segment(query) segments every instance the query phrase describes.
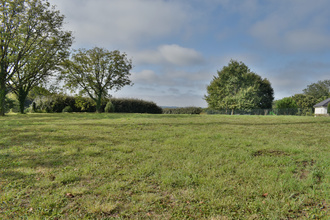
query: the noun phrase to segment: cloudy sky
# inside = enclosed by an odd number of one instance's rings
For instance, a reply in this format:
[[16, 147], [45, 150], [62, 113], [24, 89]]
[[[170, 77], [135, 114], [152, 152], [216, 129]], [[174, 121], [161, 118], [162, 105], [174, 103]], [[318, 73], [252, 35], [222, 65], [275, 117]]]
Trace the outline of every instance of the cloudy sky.
[[126, 53], [133, 60], [133, 66], [131, 79], [135, 85], [131, 87], [125, 87], [119, 91], [110, 93], [115, 97], [137, 98], [152, 101], [161, 106], [195, 106], [206, 107], [207, 103], [202, 99], [206, 93], [206, 87], [216, 73], [232, 59], [244, 62], [252, 71], [264, 78], [269, 79], [275, 91], [275, 99], [279, 99], [299, 93], [310, 84], [321, 80], [330, 79], [330, 0], [181, 0], [48, 0], [67, 17], [65, 28], [72, 31], [75, 37], [74, 49], [83, 48], [103, 47], [109, 50], [119, 50]]

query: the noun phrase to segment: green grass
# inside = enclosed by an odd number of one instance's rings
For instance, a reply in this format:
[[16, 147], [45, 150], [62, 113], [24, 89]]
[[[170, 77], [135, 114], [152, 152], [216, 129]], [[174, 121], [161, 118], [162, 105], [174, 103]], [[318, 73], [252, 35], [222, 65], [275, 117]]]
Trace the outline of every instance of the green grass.
[[184, 115], [113, 114], [28, 114], [26, 115], [10, 115], [0, 118], [0, 219], [147, 219], [324, 219], [330, 219], [330, 117], [254, 116]]

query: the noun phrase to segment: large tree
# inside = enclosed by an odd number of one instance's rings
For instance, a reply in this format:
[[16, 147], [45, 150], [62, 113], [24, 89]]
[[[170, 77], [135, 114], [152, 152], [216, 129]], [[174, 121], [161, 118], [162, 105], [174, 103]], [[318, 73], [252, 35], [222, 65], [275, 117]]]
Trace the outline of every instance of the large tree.
[[20, 102], [23, 104], [27, 94], [31, 88], [36, 85], [47, 76], [57, 63], [66, 55], [66, 50], [72, 45], [72, 37], [70, 32], [66, 32], [62, 30], [63, 21], [64, 17], [46, 0], [0, 0], [0, 31], [1, 29], [0, 41], [0, 115], [4, 115], [5, 97], [10, 90], [17, 95]]
[[324, 100], [325, 99], [330, 97], [330, 80], [322, 80], [324, 81], [319, 81], [316, 83], [311, 84], [307, 86], [307, 88], [303, 90], [304, 94], [307, 95], [312, 96], [318, 100], [319, 102]]
[[34, 87], [39, 85], [43, 82], [50, 79], [49, 76], [51, 76], [56, 69], [58, 69], [58, 65], [62, 62], [67, 58], [69, 54], [68, 50], [72, 43], [72, 38], [70, 34], [71, 33], [59, 32], [57, 36], [53, 36], [50, 40], [46, 40], [35, 48], [35, 53], [29, 55], [31, 56], [24, 58], [28, 60], [24, 66], [18, 70], [16, 72], [7, 84], [9, 88], [16, 96], [19, 102], [20, 112], [24, 114], [24, 104], [27, 97], [29, 93]]
[[205, 96], [205, 100], [207, 101], [210, 108], [232, 110], [232, 114], [235, 109], [255, 109], [259, 108], [264, 109], [271, 108], [274, 97], [274, 92], [269, 81], [267, 79], [263, 79], [258, 75], [250, 71], [250, 70], [244, 63], [233, 60], [231, 60], [228, 66], [224, 66], [221, 71], [218, 71], [218, 75], [214, 77], [207, 89], [208, 95]]
[[123, 86], [132, 84], [129, 78], [132, 67], [132, 61], [128, 59], [126, 54], [117, 50], [113, 51], [109, 51], [106, 49], [96, 47], [89, 50], [81, 49], [72, 54], [71, 59], [66, 61], [63, 65], [64, 68], [62, 73], [61, 79], [65, 79], [66, 83], [66, 86], [74, 90], [76, 89], [80, 90], [80, 94], [86, 94], [96, 102], [96, 111], [101, 113], [101, 105], [102, 99], [108, 95], [109, 90], [120, 90]]

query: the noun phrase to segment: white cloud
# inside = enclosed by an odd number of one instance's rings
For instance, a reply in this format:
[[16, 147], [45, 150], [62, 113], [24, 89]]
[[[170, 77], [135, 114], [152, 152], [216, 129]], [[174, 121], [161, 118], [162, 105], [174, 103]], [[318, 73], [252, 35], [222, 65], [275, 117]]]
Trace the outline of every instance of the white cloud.
[[144, 70], [140, 72], [136, 72], [132, 73], [131, 79], [133, 83], [146, 84], [153, 84], [159, 81], [159, 78], [154, 71], [150, 70]]
[[175, 44], [170, 45], [162, 45], [157, 48], [157, 50], [148, 50], [140, 52], [133, 52], [133, 58], [135, 63], [140, 64], [160, 64], [178, 66], [191, 66], [203, 64], [205, 61], [203, 57], [200, 53], [193, 49], [189, 48], [185, 48]]
[[203, 99], [205, 93], [202, 91], [197, 91], [194, 93], [179, 90], [175, 88], [173, 89], [166, 89], [165, 92], [142, 88], [137, 89], [135, 88], [133, 93], [129, 90], [133, 90], [133, 88], [126, 88], [114, 94], [114, 97], [136, 98], [150, 101], [154, 101], [157, 105], [162, 106], [170, 106], [185, 107], [189, 106], [206, 107], [207, 105], [206, 101]]
[[284, 40], [287, 42], [289, 48], [293, 50], [298, 51], [303, 48], [304, 50], [313, 51], [326, 50], [330, 47], [330, 43], [329, 39], [330, 35], [324, 33], [323, 34], [321, 30], [305, 29], [300, 29], [302, 30], [295, 30], [288, 33], [286, 35]]
[[79, 0], [53, 0], [51, 3], [57, 5], [61, 12], [64, 13], [70, 22], [67, 27], [75, 32], [78, 44], [93, 44], [105, 46], [118, 44], [123, 45], [133, 45], [142, 42], [147, 42], [156, 38], [169, 36], [182, 31], [191, 17], [189, 11], [189, 7], [183, 5], [176, 1], [148, 0], [89, 0], [85, 1]]
[[[248, 66], [251, 71], [256, 71], [255, 67], [256, 68], [262, 61], [264, 59], [254, 53], [246, 53], [240, 52], [242, 53], [229, 53], [225, 55], [217, 57], [214, 57], [212, 60], [213, 63], [219, 65], [215, 67], [217, 68], [217, 71], [221, 71], [224, 66], [228, 66], [230, 60], [235, 60], [239, 62], [243, 62], [246, 66]], [[262, 75], [262, 73], [255, 72], [257, 73], [255, 74]], [[216, 70], [213, 75], [215, 75], [217, 74]]]
[[168, 63], [174, 64], [179, 66], [192, 65], [200, 64], [204, 62], [202, 55], [193, 49], [188, 48], [184, 48], [177, 45], [164, 45], [159, 48], [159, 51]]
[[330, 66], [328, 63], [324, 62], [317, 61], [313, 61], [309, 59], [305, 60], [303, 59], [289, 62], [284, 64], [280, 67], [276, 67], [270, 70], [269, 75], [269, 79], [275, 91], [275, 98], [278, 99], [285, 97], [292, 96], [303, 92], [303, 89], [307, 88], [307, 85], [317, 82], [318, 80], [322, 80], [329, 79], [328, 71]]
[[275, 1], [263, 8], [267, 13], [264, 17], [260, 17], [254, 24], [250, 26], [250, 34], [264, 44], [262, 45], [272, 49], [277, 49], [288, 52], [317, 51], [325, 51], [330, 48], [330, 44], [328, 40], [330, 36], [329, 25], [330, 25], [328, 17], [328, 9], [330, 5], [329, 1], [319, 0], [320, 1], [293, 0], [288, 1]]
[[202, 71], [200, 70], [196, 71], [178, 70], [170, 68], [170, 69], [163, 70], [158, 73], [152, 70], [143, 70], [139, 72], [133, 72], [131, 76], [132, 82], [136, 85], [148, 85], [156, 87], [167, 86], [172, 87], [185, 88], [205, 89], [205, 85], [211, 80], [212, 74], [207, 71]]

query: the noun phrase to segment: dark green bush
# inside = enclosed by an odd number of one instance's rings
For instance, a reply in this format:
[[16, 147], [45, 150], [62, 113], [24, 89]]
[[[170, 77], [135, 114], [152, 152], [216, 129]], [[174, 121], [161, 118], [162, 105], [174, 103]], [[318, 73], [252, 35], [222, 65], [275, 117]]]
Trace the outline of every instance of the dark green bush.
[[160, 114], [162, 113], [162, 109], [153, 102], [136, 99], [110, 99], [111, 103], [115, 106], [115, 112], [122, 113], [143, 113]]
[[35, 106], [34, 111], [37, 112], [42, 112], [51, 113], [62, 112], [63, 110], [66, 106], [70, 106], [73, 112], [78, 112], [81, 110], [75, 106], [75, 97], [59, 94], [55, 94], [57, 95], [44, 96], [40, 96], [35, 98], [34, 101], [34, 105], [32, 102], [32, 106]]
[[164, 108], [163, 110], [163, 114], [199, 114], [203, 112], [202, 108], [198, 107], [186, 107], [182, 108]]
[[330, 116], [330, 102], [327, 107], [327, 112]]
[[73, 110], [71, 106], [66, 106], [62, 111], [64, 114], [65, 112], [69, 113], [73, 112]]
[[115, 107], [110, 100], [106, 105], [105, 109], [103, 110], [107, 113], [111, 113], [115, 112]]
[[24, 114], [32, 112], [32, 111], [31, 107], [26, 108], [24, 110]]
[[[79, 96], [75, 97], [59, 94], [55, 94], [57, 95], [43, 96], [36, 97], [34, 101], [31, 106], [34, 112], [42, 112], [49, 113], [62, 112], [65, 107], [70, 106], [73, 112], [96, 112], [96, 107], [95, 102], [90, 98]], [[106, 104], [111, 102], [113, 107], [109, 106], [108, 105], [110, 112], [131, 113], [145, 113], [160, 114], [162, 113], [162, 109], [152, 102], [136, 99], [104, 99], [102, 102], [102, 109], [106, 109]]]
[[36, 103], [34, 102], [32, 103], [30, 109], [31, 107], [31, 111], [32, 113], [37, 112]]
[[10, 111], [15, 112], [19, 112], [19, 102], [13, 97], [6, 96], [5, 99], [5, 110], [7, 114]]
[[276, 101], [276, 108], [278, 111], [277, 115], [294, 115], [298, 114], [298, 107], [296, 103], [292, 97], [286, 97], [280, 100]]
[[76, 98], [75, 96], [75, 106], [78, 110], [79, 108], [79, 112], [95, 112], [96, 110], [96, 105], [95, 101], [88, 97], [77, 96]]

